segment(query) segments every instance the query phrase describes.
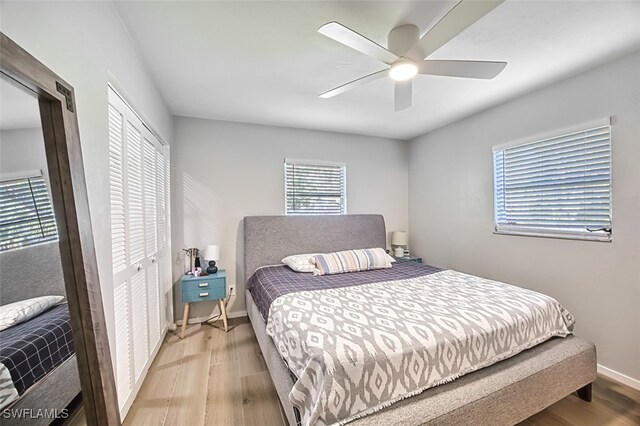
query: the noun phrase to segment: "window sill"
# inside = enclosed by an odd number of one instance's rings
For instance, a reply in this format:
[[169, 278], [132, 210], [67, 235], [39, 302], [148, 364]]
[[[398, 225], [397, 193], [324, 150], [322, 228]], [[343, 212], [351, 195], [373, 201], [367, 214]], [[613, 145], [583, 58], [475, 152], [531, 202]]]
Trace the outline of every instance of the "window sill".
[[574, 234], [547, 233], [531, 231], [499, 230], [494, 230], [492, 234], [498, 235], [519, 236], [532, 237], [545, 238], [560, 239], [575, 240], [595, 242], [601, 242], [612, 243], [612, 237], [608, 235], [596, 235]]

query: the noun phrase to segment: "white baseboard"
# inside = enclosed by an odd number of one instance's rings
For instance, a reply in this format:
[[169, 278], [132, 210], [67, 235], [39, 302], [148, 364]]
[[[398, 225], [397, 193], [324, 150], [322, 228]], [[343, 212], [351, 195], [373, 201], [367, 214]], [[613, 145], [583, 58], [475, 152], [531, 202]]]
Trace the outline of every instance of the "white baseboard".
[[636, 379], [603, 366], [599, 364], [597, 366], [597, 372], [605, 376], [640, 391], [640, 380]]

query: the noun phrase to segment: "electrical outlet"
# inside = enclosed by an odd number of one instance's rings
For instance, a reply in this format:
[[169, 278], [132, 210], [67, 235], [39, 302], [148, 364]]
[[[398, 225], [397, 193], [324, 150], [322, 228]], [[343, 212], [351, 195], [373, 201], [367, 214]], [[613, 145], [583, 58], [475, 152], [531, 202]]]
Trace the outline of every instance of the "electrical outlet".
[[228, 296], [235, 296], [235, 289], [236, 291], [235, 285], [231, 284], [228, 287]]

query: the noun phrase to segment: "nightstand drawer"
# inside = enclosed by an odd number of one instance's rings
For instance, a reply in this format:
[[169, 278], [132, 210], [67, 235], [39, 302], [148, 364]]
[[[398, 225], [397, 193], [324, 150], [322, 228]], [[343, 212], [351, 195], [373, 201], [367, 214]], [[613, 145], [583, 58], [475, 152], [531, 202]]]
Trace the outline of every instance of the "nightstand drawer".
[[182, 287], [181, 289], [182, 301], [186, 303], [222, 299], [226, 296], [226, 272], [220, 269], [217, 274], [212, 274], [200, 277], [196, 277], [192, 275], [186, 275], [182, 277], [181, 282]]
[[196, 290], [182, 291], [182, 298], [183, 302], [192, 302], [223, 299], [226, 295], [226, 288], [224, 287], [216, 286], [215, 288]]
[[182, 283], [182, 292], [208, 291], [210, 290], [224, 288], [226, 287], [226, 280], [223, 278], [211, 278], [203, 277], [199, 280], [192, 279], [188, 280], [184, 280]]

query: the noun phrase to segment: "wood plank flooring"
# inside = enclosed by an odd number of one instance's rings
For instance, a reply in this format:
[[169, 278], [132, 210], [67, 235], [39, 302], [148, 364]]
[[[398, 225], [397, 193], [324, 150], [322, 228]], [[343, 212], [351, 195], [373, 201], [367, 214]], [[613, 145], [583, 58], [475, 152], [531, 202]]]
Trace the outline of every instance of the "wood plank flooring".
[[[151, 367], [140, 392], [124, 422], [125, 425], [247, 425], [278, 426], [285, 425], [275, 391], [251, 326], [244, 318], [230, 320], [230, 331], [225, 334], [220, 325], [212, 326], [190, 325], [183, 341], [174, 334], [168, 335]], [[599, 375], [593, 387], [593, 400], [590, 404], [581, 400], [574, 394], [567, 397], [543, 411], [522, 422], [519, 426], [563, 426], [640, 425], [640, 392]]]
[[152, 365], [141, 390], [124, 421], [125, 425], [242, 425], [284, 425], [275, 391], [251, 326], [245, 318], [231, 319], [229, 332], [225, 333], [217, 323], [213, 326], [192, 325], [188, 327], [184, 339], [179, 339], [177, 334], [169, 334]]

